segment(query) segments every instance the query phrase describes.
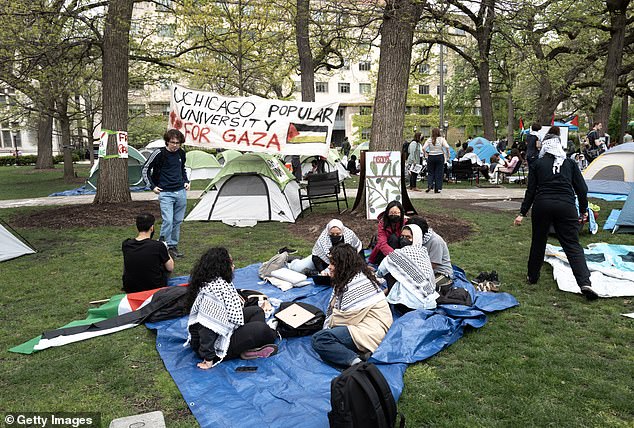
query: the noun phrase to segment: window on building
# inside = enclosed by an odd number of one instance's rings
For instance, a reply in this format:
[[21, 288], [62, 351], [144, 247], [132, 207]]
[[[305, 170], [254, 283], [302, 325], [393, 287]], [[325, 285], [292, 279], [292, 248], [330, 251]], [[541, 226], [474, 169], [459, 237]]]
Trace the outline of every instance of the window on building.
[[362, 94], [370, 94], [371, 92], [371, 84], [369, 83], [359, 83], [359, 93]]
[[17, 131], [15, 134], [15, 147], [19, 147], [18, 148], [22, 147], [21, 140], [21, 132]]
[[294, 81], [294, 92], [301, 92], [301, 81]]
[[316, 82], [315, 85], [315, 91], [318, 93], [328, 93], [328, 82]]
[[425, 95], [429, 95], [429, 85], [419, 85], [418, 89], [418, 93], [421, 94]]
[[348, 60], [344, 60], [344, 64], [342, 68], [344, 70], [350, 70], [350, 65]]
[[412, 106], [408, 106], [410, 105], [406, 106], [405, 110], [405, 114], [408, 115], [412, 114]]
[[363, 62], [359, 62], [359, 71], [370, 71], [371, 69], [371, 62], [369, 61], [361, 61]]
[[338, 121], [342, 121], [344, 120], [345, 108], [341, 107], [339, 107], [336, 113], [335, 120]]
[[132, 117], [144, 117], [145, 115], [145, 105], [141, 104], [130, 104], [129, 107], [129, 116]]
[[372, 107], [370, 106], [360, 106], [359, 114], [362, 115], [371, 115], [372, 113]]
[[482, 112], [481, 114], [481, 108], [479, 107], [474, 107], [473, 110], [473, 114], [477, 116], [481, 116]]
[[370, 134], [371, 128], [362, 128], [361, 131], [361, 139], [364, 140], [369, 140], [370, 138], [371, 132]]
[[422, 115], [426, 115], [430, 114], [430, 107], [426, 106], [421, 106], [420, 109], [420, 114]]
[[173, 37], [175, 33], [176, 28], [175, 24], [159, 24], [157, 34], [161, 37]]
[[[447, 95], [447, 86], [445, 85], [443, 85], [443, 94]], [[438, 85], [437, 88], [437, 95], [440, 95], [440, 85]]]
[[[448, 69], [447, 64], [443, 64], [443, 73], [446, 74], [447, 74]], [[440, 65], [438, 65], [437, 69], [439, 74], [440, 74], [441, 70]]]
[[2, 132], [2, 146], [5, 148], [11, 148], [12, 146], [11, 132], [7, 129], [3, 129]]
[[338, 92], [341, 93], [350, 93], [350, 83], [338, 83]]
[[456, 108], [456, 110], [455, 110], [457, 115], [462, 115], [464, 113], [464, 109], [462, 108]]
[[428, 63], [421, 63], [419, 66], [419, 73], [424, 74], [428, 74], [430, 69], [430, 68]]

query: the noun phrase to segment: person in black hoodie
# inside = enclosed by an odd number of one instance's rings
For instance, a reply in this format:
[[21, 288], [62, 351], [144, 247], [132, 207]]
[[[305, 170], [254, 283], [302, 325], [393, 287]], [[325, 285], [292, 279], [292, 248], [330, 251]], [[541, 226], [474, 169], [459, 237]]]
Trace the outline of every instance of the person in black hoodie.
[[150, 156], [143, 167], [142, 174], [147, 184], [158, 197], [160, 204], [162, 220], [159, 240], [166, 242], [171, 256], [176, 259], [184, 256], [177, 248], [180, 236], [180, 226], [184, 218], [187, 200], [186, 193], [190, 186], [185, 169], [186, 154], [181, 147], [185, 141], [185, 137], [178, 129], [170, 129], [164, 135], [165, 147], [155, 150]]
[[[538, 159], [530, 167], [527, 189], [519, 214], [515, 219], [514, 224], [519, 227], [532, 205], [532, 238], [528, 266], [527, 281], [531, 284], [537, 283], [543, 262], [549, 229], [553, 225], [581, 292], [589, 301], [599, 297], [592, 288], [589, 270], [586, 263], [583, 249], [580, 244], [578, 234], [580, 221], [587, 219], [587, 186], [576, 163], [565, 155], [559, 136], [559, 127], [552, 126], [544, 138]], [[579, 201], [580, 220], [575, 203], [575, 193]]]

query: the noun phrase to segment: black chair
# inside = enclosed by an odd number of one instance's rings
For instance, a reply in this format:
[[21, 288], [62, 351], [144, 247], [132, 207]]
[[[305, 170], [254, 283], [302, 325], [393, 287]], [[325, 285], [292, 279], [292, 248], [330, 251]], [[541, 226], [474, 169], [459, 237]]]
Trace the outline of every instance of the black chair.
[[469, 180], [470, 184], [473, 184], [473, 180], [479, 175], [479, 170], [475, 168], [473, 163], [468, 159], [463, 161], [453, 160], [452, 163], [452, 169], [451, 173], [455, 183], [459, 180]]
[[526, 183], [526, 175], [524, 167], [524, 161], [520, 160], [515, 166], [512, 172], [508, 172], [500, 171], [498, 173], [498, 178], [499, 182], [503, 184], [505, 180], [510, 183], [509, 177], [515, 174], [519, 175], [518, 176], [518, 182], [520, 185]]
[[[341, 214], [340, 201], [346, 203], [346, 208], [343, 212], [347, 211], [348, 207], [347, 197], [344, 182], [339, 180], [338, 171], [318, 174], [311, 174], [307, 176], [307, 183], [305, 188], [299, 190], [300, 203], [302, 210], [302, 215], [304, 210], [303, 201], [308, 201], [310, 209], [312, 213], [312, 206], [322, 204], [336, 202], [339, 214]], [[343, 199], [338, 195], [343, 189]], [[303, 194], [302, 190], [306, 191]]]

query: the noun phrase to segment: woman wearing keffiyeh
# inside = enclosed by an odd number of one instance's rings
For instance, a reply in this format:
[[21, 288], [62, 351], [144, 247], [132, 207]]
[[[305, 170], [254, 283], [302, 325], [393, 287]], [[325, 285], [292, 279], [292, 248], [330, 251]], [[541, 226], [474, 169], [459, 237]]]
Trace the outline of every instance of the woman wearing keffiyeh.
[[294, 260], [289, 263], [289, 268], [298, 272], [302, 272], [306, 270], [315, 270], [320, 273], [327, 268], [330, 263], [329, 254], [333, 246], [345, 243], [349, 244], [359, 252], [362, 250], [362, 243], [354, 232], [348, 228], [338, 219], [334, 219], [329, 222], [321, 233], [314, 245], [311, 256], [303, 259]]
[[[528, 266], [527, 280], [529, 284], [536, 284], [539, 278], [550, 226], [553, 226], [563, 249], [580, 290], [588, 300], [596, 299], [598, 296], [591, 286], [590, 275], [586, 262], [583, 249], [579, 243], [578, 234], [580, 223], [586, 220], [588, 215], [587, 186], [576, 163], [565, 155], [559, 137], [559, 127], [552, 126], [544, 138], [538, 159], [530, 167], [527, 188], [520, 212], [513, 223], [519, 227], [532, 205], [532, 238]], [[576, 207], [575, 194], [579, 202], [579, 212]]]
[[435, 290], [435, 278], [432, 266], [427, 250], [422, 244], [423, 234], [418, 225], [409, 224], [403, 228], [401, 239], [404, 241], [402, 247], [389, 254], [382, 262], [377, 270], [377, 274], [382, 277], [389, 273], [396, 281], [391, 288], [387, 298], [389, 303], [397, 305], [403, 305], [409, 309], [434, 309], [436, 305], [436, 299], [439, 295]]

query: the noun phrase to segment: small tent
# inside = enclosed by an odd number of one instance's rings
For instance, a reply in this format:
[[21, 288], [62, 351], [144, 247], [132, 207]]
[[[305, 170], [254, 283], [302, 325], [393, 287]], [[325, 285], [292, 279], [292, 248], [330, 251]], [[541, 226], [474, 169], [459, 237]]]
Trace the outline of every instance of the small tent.
[[[137, 186], [144, 185], [144, 181], [142, 175], [142, 169], [146, 159], [138, 150], [131, 146], [128, 146], [128, 180], [129, 186]], [[97, 187], [100, 169], [99, 164], [99, 159], [97, 159], [90, 171], [89, 177], [87, 180], [87, 185], [95, 190]]]
[[469, 146], [473, 147], [475, 153], [483, 162], [489, 163], [492, 155], [499, 152], [497, 150], [490, 141], [482, 137], [476, 137], [469, 142]]
[[627, 199], [621, 211], [613, 229], [613, 233], [634, 233], [634, 188], [629, 194]]
[[608, 150], [593, 160], [583, 172], [584, 177], [588, 186], [589, 192], [599, 193], [629, 195], [634, 188], [634, 143], [625, 143], [612, 148]]
[[12, 233], [9, 226], [0, 222], [0, 262], [19, 257], [23, 255], [35, 253], [35, 250], [30, 247], [26, 242], [24, 242]]
[[364, 151], [368, 151], [369, 149], [369, 142], [363, 142], [357, 146], [352, 150], [351, 155], [355, 155], [358, 161], [359, 159], [360, 161], [360, 152], [366, 150]]
[[165, 140], [161, 138], [153, 141], [146, 145], [145, 149], [154, 150], [160, 148], [165, 147]]
[[217, 154], [217, 158], [219, 162], [220, 165], [223, 165], [232, 160], [242, 155], [243, 154], [239, 151], [231, 149], [227, 149]]
[[302, 210], [299, 197], [299, 186], [293, 176], [279, 159], [271, 155], [262, 153], [247, 153], [227, 162], [205, 190], [199, 201], [184, 221], [220, 221], [232, 225], [253, 225], [260, 221], [276, 221], [293, 223]]
[[194, 180], [211, 179], [215, 177], [222, 168], [215, 156], [200, 150], [191, 150], [186, 153], [186, 160], [185, 164], [187, 175], [190, 180]]

